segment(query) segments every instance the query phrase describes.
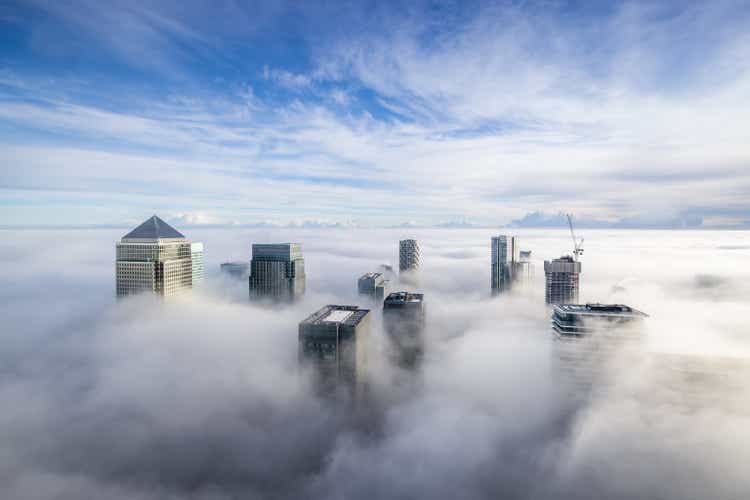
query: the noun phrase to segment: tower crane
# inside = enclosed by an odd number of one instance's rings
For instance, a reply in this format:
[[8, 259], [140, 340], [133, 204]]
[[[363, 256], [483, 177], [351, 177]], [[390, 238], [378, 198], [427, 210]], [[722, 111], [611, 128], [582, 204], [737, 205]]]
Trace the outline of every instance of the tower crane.
[[572, 214], [566, 214], [574, 247], [573, 256], [574, 260], [577, 261], [579, 255], [583, 253], [583, 238], [577, 241], [574, 231], [572, 220]]

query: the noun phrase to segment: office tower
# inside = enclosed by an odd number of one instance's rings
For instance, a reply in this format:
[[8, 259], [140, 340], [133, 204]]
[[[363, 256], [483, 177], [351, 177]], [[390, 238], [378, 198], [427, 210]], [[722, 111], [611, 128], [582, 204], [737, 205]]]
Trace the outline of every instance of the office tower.
[[343, 393], [355, 398], [361, 396], [366, 384], [366, 373], [368, 357], [370, 328], [370, 311], [357, 306], [337, 305], [326, 305], [299, 323], [298, 332], [298, 350], [300, 363], [309, 366], [313, 377], [313, 386], [319, 394], [328, 395], [335, 393]]
[[282, 244], [252, 244], [252, 259], [250, 264], [249, 293], [251, 299], [268, 299], [280, 301], [293, 301], [305, 292], [305, 279], [304, 262], [300, 243], [284, 243]]
[[400, 273], [409, 272], [414, 272], [418, 270], [420, 266], [420, 248], [416, 239], [406, 239], [404, 240], [400, 240], [399, 245], [399, 269]]
[[197, 242], [199, 243], [191, 243], [190, 250], [191, 248], [191, 263], [192, 281], [193, 287], [199, 286], [202, 283], [204, 275], [204, 269], [203, 258], [204, 250], [203, 243]]
[[228, 262], [220, 264], [221, 273], [232, 277], [236, 279], [247, 279], [250, 275], [250, 267], [249, 263], [245, 262]]
[[575, 304], [559, 304], [555, 306], [551, 319], [553, 329], [558, 338], [567, 338], [574, 339], [616, 328], [625, 325], [640, 321], [649, 315], [625, 305], [615, 304], [588, 303], [583, 305]]
[[121, 297], [145, 291], [151, 292], [166, 297], [176, 295], [192, 288], [195, 280], [202, 278], [202, 244], [189, 242], [182, 234], [158, 217], [154, 215], [122, 238], [116, 245], [116, 296]]
[[392, 357], [400, 364], [411, 368], [420, 357], [423, 351], [423, 333], [425, 321], [424, 294], [405, 292], [391, 292], [383, 302], [383, 324], [390, 341]]
[[385, 279], [383, 273], [377, 273], [372, 272], [362, 275], [358, 280], [358, 294], [368, 296], [377, 300], [384, 300], [385, 294], [388, 282]]
[[519, 261], [515, 264], [514, 277], [514, 281], [523, 284], [528, 283], [533, 280], [534, 274], [534, 266], [531, 258], [532, 252], [529, 250], [519, 250]]
[[551, 261], [545, 261], [544, 265], [546, 284], [546, 291], [545, 296], [547, 304], [573, 304], [578, 302], [579, 290], [579, 275], [581, 271], [581, 263], [575, 260], [570, 256], [565, 256]]
[[510, 290], [514, 280], [515, 273], [518, 269], [519, 255], [519, 249], [517, 237], [509, 237], [505, 235], [491, 237], [491, 291], [493, 296]]
[[569, 394], [574, 400], [578, 397], [587, 395], [591, 390], [606, 391], [609, 386], [621, 379], [620, 372], [615, 366], [635, 367], [643, 361], [643, 350], [637, 347], [643, 338], [641, 326], [643, 319], [647, 317], [645, 313], [621, 304], [557, 304], [551, 316], [551, 324], [555, 336], [553, 366], [556, 378], [567, 387]]

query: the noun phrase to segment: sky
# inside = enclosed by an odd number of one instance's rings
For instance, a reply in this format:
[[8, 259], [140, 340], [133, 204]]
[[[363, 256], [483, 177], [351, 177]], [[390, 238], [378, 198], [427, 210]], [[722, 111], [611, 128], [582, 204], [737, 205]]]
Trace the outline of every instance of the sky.
[[[0, 490], [6, 500], [105, 498], [114, 500], [345, 499], [577, 499], [745, 500], [750, 487], [747, 466], [750, 455], [750, 345], [747, 322], [750, 291], [750, 240], [748, 231], [587, 230], [581, 277], [581, 300], [626, 303], [650, 315], [639, 331], [619, 331], [630, 343], [572, 344], [572, 351], [553, 341], [544, 296], [542, 260], [557, 256], [571, 245], [565, 229], [518, 229], [522, 248], [532, 248], [536, 274], [529, 285], [497, 298], [489, 297], [489, 242], [493, 229], [413, 229], [422, 246], [421, 286], [427, 305], [424, 360], [406, 372], [388, 362], [380, 309], [373, 306], [368, 370], [374, 403], [363, 419], [353, 418], [348, 407], [313, 397], [309, 373], [298, 365], [297, 323], [326, 303], [367, 305], [357, 294], [356, 277], [396, 258], [401, 229], [273, 228], [176, 228], [205, 246], [206, 279], [202, 289], [168, 302], [146, 295], [116, 301], [113, 271], [114, 245], [126, 229], [0, 230], [0, 319]], [[280, 309], [260, 306], [247, 301], [247, 282], [220, 276], [219, 262], [247, 259], [252, 242], [285, 241], [295, 236], [302, 241], [308, 289], [300, 302]], [[601, 359], [602, 368], [586, 370], [586, 359]], [[570, 366], [585, 368], [571, 379]]]
[[0, 226], [131, 225], [155, 213], [181, 224], [392, 226], [458, 223], [498, 226], [540, 211], [574, 213], [578, 218], [631, 227], [746, 227], [750, 225], [750, 113], [750, 9], [745, 1], [683, 2], [596, 2], [574, 1], [504, 2], [319, 2], [4, 0], [0, 10]]

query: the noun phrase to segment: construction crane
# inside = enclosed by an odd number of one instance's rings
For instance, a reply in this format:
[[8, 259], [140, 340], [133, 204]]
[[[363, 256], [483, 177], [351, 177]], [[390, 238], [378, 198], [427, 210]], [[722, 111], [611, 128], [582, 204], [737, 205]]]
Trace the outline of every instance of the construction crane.
[[574, 260], [577, 261], [579, 255], [583, 253], [583, 249], [582, 247], [584, 239], [582, 238], [579, 240], [576, 239], [573, 227], [572, 218], [572, 214], [566, 214], [574, 247], [573, 256]]

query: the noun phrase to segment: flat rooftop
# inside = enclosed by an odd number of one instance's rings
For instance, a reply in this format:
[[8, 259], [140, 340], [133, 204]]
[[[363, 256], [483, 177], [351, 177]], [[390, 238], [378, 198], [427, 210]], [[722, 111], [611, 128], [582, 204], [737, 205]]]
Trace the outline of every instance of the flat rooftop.
[[597, 316], [643, 317], [648, 317], [648, 314], [623, 304], [613, 304], [588, 303], [584, 304], [563, 304], [555, 306], [555, 309], [563, 313], [571, 314]]
[[362, 309], [357, 306], [349, 305], [328, 305], [323, 307], [302, 321], [302, 324], [340, 323], [349, 326], [355, 326], [371, 311], [368, 309]]
[[377, 277], [382, 275], [382, 273], [378, 272], [370, 272], [363, 274], [359, 279], [361, 280], [371, 278], [377, 278]]
[[419, 293], [413, 293], [407, 292], [401, 291], [403, 292], [393, 292], [388, 295], [384, 302], [384, 303], [391, 304], [419, 303], [423, 301], [423, 294]]

